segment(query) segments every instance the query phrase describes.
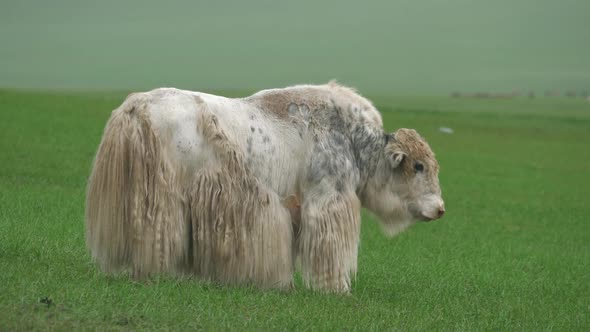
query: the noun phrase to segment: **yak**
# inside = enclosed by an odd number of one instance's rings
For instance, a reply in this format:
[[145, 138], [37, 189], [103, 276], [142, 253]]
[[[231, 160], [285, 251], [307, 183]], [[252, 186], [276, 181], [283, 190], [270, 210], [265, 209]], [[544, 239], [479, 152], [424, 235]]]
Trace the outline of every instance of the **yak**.
[[390, 133], [383, 130], [382, 117], [371, 102], [351, 88], [331, 82], [323, 85], [300, 85], [279, 89], [264, 90], [244, 98], [232, 98], [171, 88], [162, 88], [143, 93], [133, 93], [111, 114], [95, 158], [88, 184], [86, 204], [86, 241], [94, 261], [107, 273], [127, 271], [137, 278], [155, 274], [190, 275], [217, 282], [232, 284], [253, 284], [262, 288], [289, 288], [293, 286], [293, 273], [298, 267], [308, 287], [329, 292], [349, 292], [356, 271], [362, 206], [376, 214], [386, 234], [395, 235], [417, 221], [428, 221], [440, 218], [445, 212], [438, 176], [439, 165], [429, 145], [415, 130], [402, 128]]

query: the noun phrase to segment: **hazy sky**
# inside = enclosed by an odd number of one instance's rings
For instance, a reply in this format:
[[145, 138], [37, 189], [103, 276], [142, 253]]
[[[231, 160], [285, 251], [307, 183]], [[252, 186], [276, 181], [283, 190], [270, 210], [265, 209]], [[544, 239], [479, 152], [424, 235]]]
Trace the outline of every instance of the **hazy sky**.
[[173, 86], [191, 89], [255, 89], [307, 82], [318, 83], [334, 78], [369, 92], [384, 94], [446, 94], [451, 91], [508, 91], [514, 89], [561, 89], [590, 90], [590, 1], [505, 0], [487, 1], [464, 0], [378, 1], [114, 1], [26, 1], [0, 0], [0, 87], [131, 89], [147, 89], [162, 86]]

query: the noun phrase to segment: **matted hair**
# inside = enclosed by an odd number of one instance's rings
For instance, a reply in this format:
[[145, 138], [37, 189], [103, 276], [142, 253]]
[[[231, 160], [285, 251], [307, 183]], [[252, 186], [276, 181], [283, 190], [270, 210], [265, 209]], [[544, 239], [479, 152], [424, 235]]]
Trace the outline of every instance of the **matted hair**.
[[197, 128], [214, 148], [221, 168], [201, 170], [196, 174], [189, 174], [174, 164], [150, 122], [145, 99], [135, 94], [113, 112], [106, 126], [93, 166], [88, 185], [86, 205], [86, 240], [93, 259], [107, 274], [129, 269], [136, 278], [159, 273], [192, 274], [214, 281], [237, 283], [253, 283], [261, 287], [288, 287], [292, 284], [293, 262], [293, 235], [289, 210], [281, 204], [280, 198], [251, 175], [244, 165], [242, 153], [227, 138], [217, 124], [216, 117], [205, 109], [201, 113]]

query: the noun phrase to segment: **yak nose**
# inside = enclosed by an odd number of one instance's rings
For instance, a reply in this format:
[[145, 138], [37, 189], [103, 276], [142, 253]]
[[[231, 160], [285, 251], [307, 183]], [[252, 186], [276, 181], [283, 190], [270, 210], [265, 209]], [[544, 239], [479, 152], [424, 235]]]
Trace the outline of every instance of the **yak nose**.
[[440, 218], [445, 214], [445, 210], [444, 206], [440, 206], [442, 207], [439, 207], [438, 214], [438, 218]]

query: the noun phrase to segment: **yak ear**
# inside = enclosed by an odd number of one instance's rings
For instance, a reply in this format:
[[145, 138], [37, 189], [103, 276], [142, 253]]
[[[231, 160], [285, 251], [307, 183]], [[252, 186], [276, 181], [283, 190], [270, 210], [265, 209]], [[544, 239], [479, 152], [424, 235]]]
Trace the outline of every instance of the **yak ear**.
[[391, 168], [395, 168], [399, 167], [406, 157], [406, 153], [402, 151], [398, 141], [397, 141], [395, 137], [395, 133], [385, 133], [385, 153], [390, 164]]
[[385, 136], [385, 142], [386, 152], [387, 158], [392, 168], [394, 169], [400, 166], [407, 154], [402, 151], [400, 146], [395, 137], [395, 133], [386, 133]]
[[401, 164], [404, 160], [407, 155], [403, 152], [397, 149], [392, 151], [388, 151], [387, 156], [391, 166], [394, 169], [400, 166]]

